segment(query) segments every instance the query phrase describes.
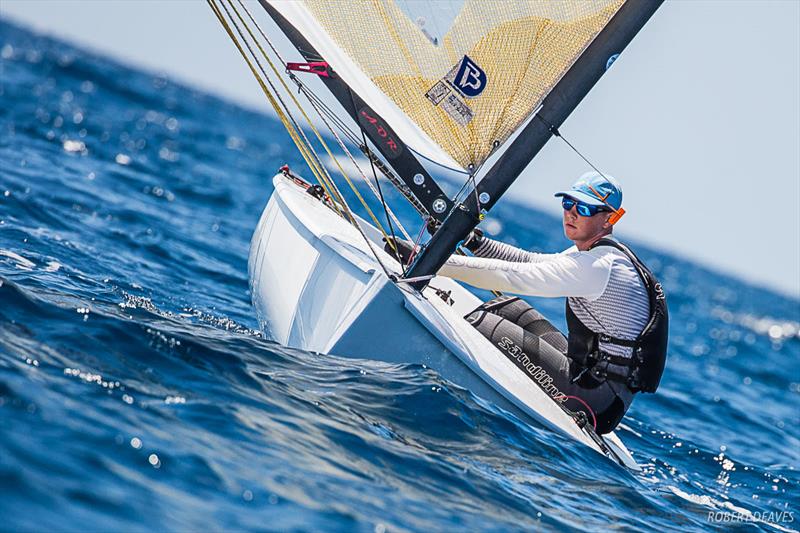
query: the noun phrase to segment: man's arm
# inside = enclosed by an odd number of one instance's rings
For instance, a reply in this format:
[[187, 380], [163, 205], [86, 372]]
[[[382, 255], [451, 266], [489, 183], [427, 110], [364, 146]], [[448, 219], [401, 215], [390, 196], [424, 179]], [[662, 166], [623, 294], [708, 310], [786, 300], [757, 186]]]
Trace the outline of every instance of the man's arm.
[[473, 237], [477, 242], [472, 243], [466, 242], [465, 246], [477, 257], [492, 259], [497, 259], [505, 261], [526, 263], [527, 262], [537, 262], [542, 260], [542, 256], [549, 255], [530, 252], [503, 242], [499, 241], [481, 235], [477, 238]]
[[514, 262], [478, 257], [452, 256], [440, 270], [439, 275], [447, 276], [487, 290], [497, 290], [525, 295], [549, 297], [584, 297], [590, 299], [596, 299], [603, 293], [610, 277], [611, 262], [590, 252], [577, 252], [554, 254], [535, 254], [536, 262]]

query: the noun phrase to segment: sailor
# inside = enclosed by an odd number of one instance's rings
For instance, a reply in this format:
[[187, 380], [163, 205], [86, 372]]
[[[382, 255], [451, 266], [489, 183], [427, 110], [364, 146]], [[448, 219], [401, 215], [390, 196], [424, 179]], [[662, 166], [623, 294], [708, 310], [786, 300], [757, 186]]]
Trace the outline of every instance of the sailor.
[[557, 401], [572, 411], [582, 411], [600, 434], [612, 431], [623, 417], [637, 392], [655, 392], [663, 372], [666, 356], [668, 318], [665, 298], [660, 283], [628, 247], [612, 238], [613, 227], [623, 215], [621, 187], [612, 176], [588, 171], [568, 189], [554, 194], [562, 200], [564, 233], [575, 245], [559, 253], [532, 253], [486, 237], [477, 229], [463, 243], [476, 257], [452, 256], [438, 273], [480, 288], [538, 297], [566, 297], [567, 338], [539, 313], [519, 298], [503, 297], [487, 302], [466, 318]]

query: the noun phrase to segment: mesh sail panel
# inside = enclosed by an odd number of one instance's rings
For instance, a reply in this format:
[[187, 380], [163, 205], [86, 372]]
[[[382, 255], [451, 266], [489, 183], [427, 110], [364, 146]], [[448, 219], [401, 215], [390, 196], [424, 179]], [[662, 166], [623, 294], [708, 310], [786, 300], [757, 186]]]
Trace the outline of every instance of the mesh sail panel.
[[464, 168], [482, 163], [496, 146], [505, 141], [530, 115], [587, 46], [615, 14], [625, 0], [533, 0], [523, 1], [495, 0], [437, 1], [423, 2], [411, 0], [302, 0], [302, 4], [331, 41], [419, 128]]

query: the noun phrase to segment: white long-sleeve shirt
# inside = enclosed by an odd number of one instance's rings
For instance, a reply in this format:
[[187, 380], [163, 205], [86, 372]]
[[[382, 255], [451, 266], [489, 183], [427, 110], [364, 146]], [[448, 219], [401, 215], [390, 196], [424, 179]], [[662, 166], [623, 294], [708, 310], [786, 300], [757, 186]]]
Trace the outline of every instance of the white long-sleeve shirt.
[[574, 246], [559, 253], [550, 254], [526, 252], [507, 245], [503, 245], [514, 250], [518, 257], [520, 252], [525, 253], [523, 261], [511, 261], [500, 258], [480, 257], [452, 256], [440, 270], [439, 274], [457, 279], [479, 288], [504, 291], [524, 295], [550, 297], [581, 297], [591, 300], [598, 299], [606, 289], [617, 254], [609, 253], [609, 247], [596, 248], [585, 252], [580, 251]]
[[[636, 269], [624, 253], [610, 246], [600, 246], [583, 252], [573, 246], [559, 253], [548, 254], [528, 252], [504, 243], [485, 238], [475, 253], [481, 257], [452, 256], [438, 273], [459, 280], [479, 288], [540, 297], [568, 297], [569, 305], [580, 320], [593, 331], [628, 340], [636, 339], [649, 319], [649, 297]], [[630, 348], [602, 343], [600, 349], [612, 354], [630, 356]]]

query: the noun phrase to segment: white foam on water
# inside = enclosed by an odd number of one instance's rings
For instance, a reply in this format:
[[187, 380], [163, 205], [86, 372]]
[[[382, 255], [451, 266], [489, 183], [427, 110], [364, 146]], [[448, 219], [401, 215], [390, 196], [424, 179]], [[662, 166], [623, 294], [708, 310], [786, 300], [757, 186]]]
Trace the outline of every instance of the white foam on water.
[[[719, 523], [737, 524], [752, 523], [761, 523], [772, 527], [779, 531], [790, 533], [797, 533], [797, 530], [785, 527], [779, 524], [765, 520], [756, 514], [749, 510], [735, 505], [730, 502], [717, 500], [707, 495], [690, 494], [672, 485], [667, 485], [667, 488], [675, 495], [689, 502], [716, 510], [725, 510], [729, 511], [741, 519], [724, 522], [720, 521]], [[758, 513], [759, 515], [764, 514], [771, 514], [778, 515], [782, 513], [774, 512], [772, 513]]]
[[8, 250], [4, 250], [0, 249], [0, 256], [4, 256], [7, 257], [15, 262], [18, 269], [28, 271], [32, 270], [36, 267], [35, 263], [25, 258], [14, 252]]

